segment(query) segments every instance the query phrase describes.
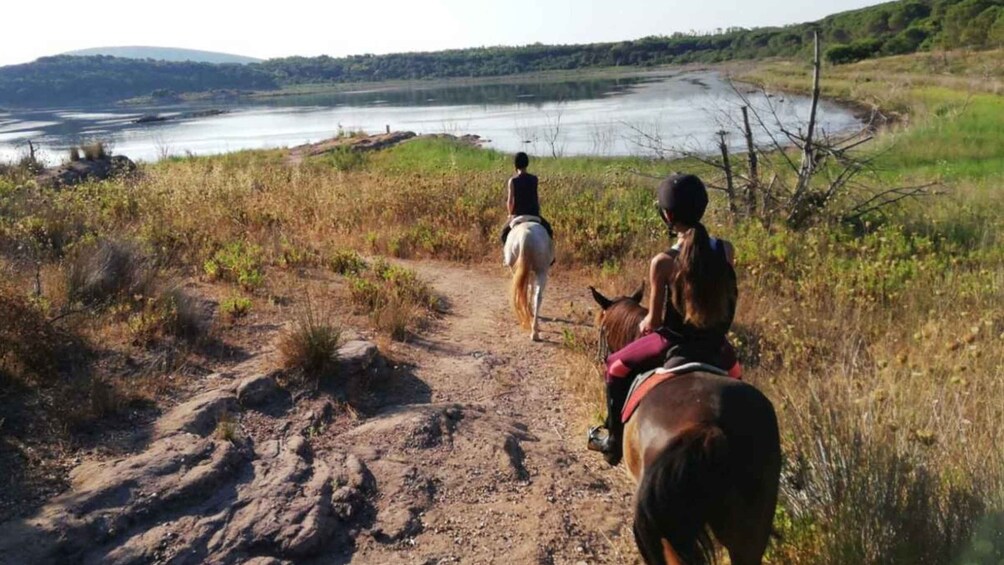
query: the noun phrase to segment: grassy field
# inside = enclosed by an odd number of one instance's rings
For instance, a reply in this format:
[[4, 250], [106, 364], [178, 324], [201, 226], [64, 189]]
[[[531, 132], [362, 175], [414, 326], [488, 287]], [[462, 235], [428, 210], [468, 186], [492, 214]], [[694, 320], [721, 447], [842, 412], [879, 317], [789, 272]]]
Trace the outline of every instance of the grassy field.
[[[870, 218], [861, 230], [823, 221], [801, 232], [757, 222], [730, 222], [715, 201], [708, 226], [736, 244], [741, 285], [740, 311], [734, 333], [751, 381], [768, 393], [780, 413], [786, 461], [777, 525], [781, 538], [771, 549], [771, 563], [999, 563], [1004, 557], [1004, 272], [1004, 104], [1000, 51], [980, 54], [927, 54], [875, 60], [825, 70], [824, 94], [874, 106], [899, 117], [867, 150], [877, 155], [870, 181], [877, 185], [936, 183], [944, 194], [922, 198]], [[331, 155], [289, 166], [282, 151], [243, 152], [216, 157], [173, 159], [142, 167], [140, 176], [56, 191], [39, 188], [14, 166], [0, 176], [0, 301], [13, 321], [0, 330], [0, 373], [6, 391], [48, 383], [49, 390], [63, 390], [81, 381], [72, 352], [97, 349], [114, 334], [121, 349], [160, 347], [190, 355], [191, 316], [184, 297], [156, 280], [213, 280], [227, 289], [227, 317], [269, 303], [275, 287], [301, 269], [324, 268], [340, 274], [373, 324], [400, 338], [412, 315], [436, 309], [433, 297], [405, 272], [362, 267], [356, 254], [496, 263], [509, 156], [448, 142], [422, 140], [364, 156]], [[646, 177], [683, 169], [711, 178], [716, 172], [695, 161], [664, 162], [641, 159], [560, 158], [535, 160], [531, 168], [541, 177], [542, 204], [557, 234], [559, 273], [626, 294], [643, 278], [647, 258], [667, 245], [666, 235], [653, 210], [653, 181]], [[806, 89], [807, 65], [774, 61], [744, 71], [742, 77], [778, 90]], [[570, 373], [596, 372], [590, 332], [566, 335]], [[145, 266], [114, 285], [88, 275], [88, 265], [117, 263]], [[594, 383], [570, 382], [591, 418], [601, 413], [598, 374]], [[108, 391], [89, 384], [77, 392], [98, 408]], [[85, 310], [98, 322], [83, 323], [67, 312]], [[102, 417], [99, 408], [77, 417]]]

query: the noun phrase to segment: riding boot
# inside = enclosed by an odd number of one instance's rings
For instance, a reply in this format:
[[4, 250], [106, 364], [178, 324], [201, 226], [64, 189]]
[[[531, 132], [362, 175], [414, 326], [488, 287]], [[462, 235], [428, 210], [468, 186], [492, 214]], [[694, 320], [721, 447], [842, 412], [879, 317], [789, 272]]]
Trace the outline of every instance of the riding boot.
[[607, 413], [605, 425], [607, 435], [602, 437], [598, 435], [598, 428], [590, 431], [588, 448], [603, 453], [605, 459], [610, 465], [615, 466], [621, 461], [623, 453], [622, 445], [623, 441], [623, 425], [621, 413], [631, 386], [633, 378], [618, 378], [612, 380], [606, 385], [607, 405]]

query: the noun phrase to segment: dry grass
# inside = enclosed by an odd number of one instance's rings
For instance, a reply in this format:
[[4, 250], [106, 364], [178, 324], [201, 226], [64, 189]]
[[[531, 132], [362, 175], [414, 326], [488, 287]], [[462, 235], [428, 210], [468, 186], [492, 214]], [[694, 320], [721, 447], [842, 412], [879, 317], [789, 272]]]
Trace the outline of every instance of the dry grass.
[[236, 417], [229, 412], [224, 411], [220, 416], [213, 434], [218, 440], [233, 442], [238, 439], [239, 431], [239, 424]]
[[351, 300], [356, 307], [358, 313], [367, 315], [375, 327], [395, 340], [402, 341], [422, 327], [429, 318], [439, 312], [442, 307], [440, 299], [425, 282], [420, 279], [414, 271], [398, 265], [393, 265], [383, 261], [378, 261], [370, 267], [366, 267], [354, 275], [349, 276], [348, 281]]
[[333, 376], [336, 369], [337, 352], [341, 337], [341, 329], [325, 320], [315, 312], [308, 299], [307, 305], [298, 317], [293, 321], [292, 326], [281, 335], [278, 345], [282, 367], [300, 377], [316, 381]]
[[93, 245], [84, 245], [78, 248], [76, 254], [68, 263], [66, 292], [69, 302], [74, 303], [79, 302], [89, 306], [107, 305], [116, 300], [129, 299], [135, 296], [145, 297], [151, 295], [157, 273], [149, 267], [147, 258], [143, 256], [136, 244], [126, 241], [102, 240]]

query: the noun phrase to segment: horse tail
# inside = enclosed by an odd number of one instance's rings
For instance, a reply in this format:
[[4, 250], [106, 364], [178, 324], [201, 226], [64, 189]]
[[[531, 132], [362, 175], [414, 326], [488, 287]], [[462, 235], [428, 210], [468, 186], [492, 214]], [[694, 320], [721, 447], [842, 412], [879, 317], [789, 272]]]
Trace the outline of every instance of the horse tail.
[[701, 565], [715, 562], [715, 554], [708, 527], [708, 519], [723, 501], [727, 486], [724, 471], [728, 448], [727, 439], [719, 427], [708, 424], [699, 424], [685, 430], [672, 440], [645, 471], [638, 491], [633, 529], [636, 543], [646, 563], [658, 565], [668, 565], [662, 540], [667, 541], [680, 561], [688, 565]]
[[533, 312], [530, 305], [529, 284], [531, 272], [529, 256], [529, 251], [526, 246], [523, 246], [516, 261], [515, 272], [512, 281], [511, 292], [512, 304], [516, 315], [522, 327], [529, 328], [533, 318]]

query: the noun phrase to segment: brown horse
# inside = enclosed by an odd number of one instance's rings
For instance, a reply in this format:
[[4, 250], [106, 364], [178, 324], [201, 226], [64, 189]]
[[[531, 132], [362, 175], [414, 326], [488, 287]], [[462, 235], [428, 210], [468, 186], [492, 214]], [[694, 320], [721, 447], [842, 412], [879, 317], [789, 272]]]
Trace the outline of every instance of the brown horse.
[[[647, 564], [700, 564], [716, 561], [711, 534], [725, 547], [733, 565], [760, 564], [769, 542], [776, 503], [781, 462], [779, 436], [773, 404], [753, 386], [737, 380], [698, 371], [670, 378], [645, 395], [624, 429], [624, 462], [637, 484], [634, 535], [639, 551]], [[600, 326], [613, 352], [637, 337], [638, 324], [648, 311], [639, 304], [641, 294], [609, 300], [590, 286], [595, 300], [601, 305]]]

